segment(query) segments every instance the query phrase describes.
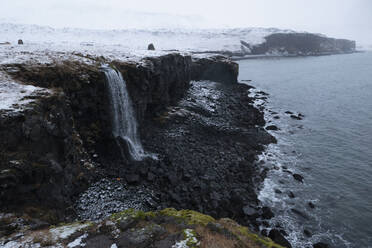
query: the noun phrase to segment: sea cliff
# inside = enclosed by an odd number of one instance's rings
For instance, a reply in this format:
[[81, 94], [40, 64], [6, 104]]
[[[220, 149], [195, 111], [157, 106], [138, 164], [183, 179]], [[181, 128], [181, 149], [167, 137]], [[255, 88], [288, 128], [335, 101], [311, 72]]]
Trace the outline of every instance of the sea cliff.
[[[237, 83], [238, 65], [223, 57], [193, 57], [177, 54], [143, 58], [138, 61], [111, 60], [103, 57], [88, 57], [78, 55], [82, 59], [70, 60], [56, 60], [51, 63], [36, 63], [32, 62], [1, 64], [1, 84], [6, 89], [11, 84], [22, 85], [19, 91], [25, 101], [0, 110], [0, 208], [2, 212], [0, 230], [2, 243], [16, 242], [17, 233], [27, 233], [31, 230], [42, 230], [49, 225], [78, 218], [101, 220], [119, 209], [110, 198], [101, 200], [102, 192], [96, 192], [97, 197], [88, 203], [81, 195], [92, 185], [102, 179], [114, 181], [138, 191], [144, 189], [152, 192], [142, 205], [149, 210], [171, 208], [196, 210], [217, 218], [233, 218], [241, 224], [248, 225], [254, 231], [258, 231], [257, 218], [272, 218], [270, 209], [260, 206], [255, 190], [265, 175], [256, 163], [256, 156], [263, 151], [265, 145], [276, 140], [263, 129], [265, 122], [262, 113], [252, 105], [253, 99], [248, 97], [249, 86]], [[134, 161], [120, 151], [112, 131], [105, 74], [101, 69], [102, 64], [107, 64], [123, 75], [133, 104], [142, 142], [146, 151], [155, 155], [141, 161]], [[25, 85], [40, 90], [27, 96], [21, 88]], [[251, 239], [243, 242], [249, 247], [260, 238], [254, 234]], [[278, 247], [268, 240], [262, 239], [264, 247]], [[97, 211], [100, 203], [105, 204], [105, 213]], [[14, 225], [14, 218], [18, 218], [19, 224]], [[10, 94], [5, 90], [2, 94]]]

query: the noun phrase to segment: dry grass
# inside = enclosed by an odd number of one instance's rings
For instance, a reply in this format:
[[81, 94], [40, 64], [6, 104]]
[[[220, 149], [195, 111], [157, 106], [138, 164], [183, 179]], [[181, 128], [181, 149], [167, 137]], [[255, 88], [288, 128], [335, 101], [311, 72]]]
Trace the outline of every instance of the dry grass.
[[204, 227], [200, 226], [199, 225], [196, 229], [196, 234], [197, 232], [198, 236], [202, 237], [200, 247], [203, 248], [230, 248], [241, 247], [240, 245], [239, 247], [239, 243], [237, 240], [229, 239], [223, 235], [215, 232], [213, 232]]

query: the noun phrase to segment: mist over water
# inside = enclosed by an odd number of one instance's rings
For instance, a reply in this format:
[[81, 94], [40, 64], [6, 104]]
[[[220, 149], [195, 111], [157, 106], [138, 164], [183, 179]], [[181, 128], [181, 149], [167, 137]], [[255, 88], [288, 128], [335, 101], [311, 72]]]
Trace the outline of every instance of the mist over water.
[[[273, 133], [279, 141], [277, 145], [271, 145], [261, 158], [266, 166], [273, 168], [263, 186], [260, 197], [264, 204], [272, 206], [276, 215], [271, 224], [281, 223], [289, 234], [289, 240], [297, 247], [306, 247], [315, 242], [323, 241], [335, 247], [371, 247], [372, 239], [372, 155], [372, 111], [372, 53], [361, 53], [357, 54], [318, 57], [247, 60], [240, 62], [240, 80], [251, 79], [250, 84], [270, 94], [266, 107], [271, 110], [279, 113], [280, 119], [272, 119], [278, 114], [267, 112], [267, 120], [278, 126], [281, 130]], [[284, 111], [300, 112], [306, 116], [302, 121], [291, 119]], [[294, 180], [291, 174], [285, 172], [285, 168], [293, 172], [303, 175], [305, 179], [303, 184]], [[305, 228], [313, 234], [309, 239], [303, 232]], [[294, 213], [291, 209], [295, 209], [304, 213], [305, 217]], [[287, 194], [292, 191], [296, 197], [292, 199]], [[309, 201], [316, 205], [314, 209], [308, 206]], [[283, 193], [276, 193], [277, 188]]]

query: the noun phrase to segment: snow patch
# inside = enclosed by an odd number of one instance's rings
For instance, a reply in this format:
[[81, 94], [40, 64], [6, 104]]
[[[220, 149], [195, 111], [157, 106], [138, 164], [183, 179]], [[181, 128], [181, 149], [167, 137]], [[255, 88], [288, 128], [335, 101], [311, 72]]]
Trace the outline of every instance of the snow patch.
[[67, 238], [74, 233], [83, 229], [84, 228], [89, 226], [89, 224], [73, 223], [75, 224], [67, 225], [50, 229], [50, 233], [54, 236], [53, 237], [54, 240], [65, 239]]
[[2, 78], [0, 74], [0, 110], [8, 110], [17, 111], [22, 110], [23, 106], [36, 100], [30, 97], [32, 97], [49, 92], [48, 90], [30, 85], [24, 85], [11, 81], [6, 78]]
[[189, 244], [192, 244], [192, 246], [199, 246], [200, 244], [200, 243], [195, 236], [195, 234], [194, 230], [190, 229], [185, 229], [184, 231], [185, 239], [176, 243], [176, 244], [171, 247], [174, 248], [189, 248]]
[[83, 247], [85, 246], [85, 243], [82, 242], [82, 240], [88, 237], [88, 234], [85, 234], [77, 238], [72, 242], [71, 242], [66, 246], [69, 248], [73, 248], [78, 246]]

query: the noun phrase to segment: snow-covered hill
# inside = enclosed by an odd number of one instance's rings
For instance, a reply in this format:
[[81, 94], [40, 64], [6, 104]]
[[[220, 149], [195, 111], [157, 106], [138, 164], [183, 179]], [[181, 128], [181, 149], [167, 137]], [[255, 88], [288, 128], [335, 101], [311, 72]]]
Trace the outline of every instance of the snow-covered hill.
[[107, 30], [94, 30], [70, 28], [58, 29], [45, 26], [2, 23], [0, 25], [0, 42], [8, 42], [15, 43], [18, 39], [22, 39], [26, 43], [38, 43], [38, 44], [63, 46], [67, 49], [79, 49], [79, 47], [95, 46], [101, 47], [103, 46], [119, 48], [125, 50], [139, 50], [146, 49], [149, 43], [154, 43], [156, 48], [160, 50], [200, 51], [241, 51], [241, 46], [240, 41], [242, 40], [251, 44], [258, 44], [264, 42], [264, 37], [270, 34], [281, 32], [287, 33], [294, 31], [288, 30], [281, 30], [274, 28], [248, 28], [226, 29], [155, 29], [151, 30], [147, 29]]

